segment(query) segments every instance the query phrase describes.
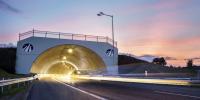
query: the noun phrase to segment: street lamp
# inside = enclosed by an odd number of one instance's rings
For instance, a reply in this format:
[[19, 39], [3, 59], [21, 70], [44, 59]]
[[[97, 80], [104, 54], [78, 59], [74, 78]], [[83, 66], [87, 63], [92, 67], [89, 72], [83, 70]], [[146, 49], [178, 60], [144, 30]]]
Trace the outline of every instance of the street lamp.
[[[114, 21], [113, 23], [114, 19], [113, 21], [114, 16], [113, 15], [109, 15], [102, 12], [100, 12], [96, 15], [99, 16], [104, 16], [102, 15], [106, 16], [111, 17], [112, 21], [112, 37], [113, 51], [113, 65], [114, 63], [114, 53], [115, 49], [114, 51], [115, 47], [114, 48], [115, 44], [114, 33]], [[111, 50], [111, 52], [112, 52], [112, 51]]]

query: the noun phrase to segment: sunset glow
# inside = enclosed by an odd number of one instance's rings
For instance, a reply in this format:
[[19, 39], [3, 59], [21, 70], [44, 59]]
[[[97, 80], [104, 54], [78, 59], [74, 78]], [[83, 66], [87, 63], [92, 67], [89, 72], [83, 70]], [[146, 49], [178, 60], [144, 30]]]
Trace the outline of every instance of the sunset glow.
[[[200, 58], [200, 12], [200, 0], [97, 0], [50, 0], [31, 0], [33, 1], [25, 0], [0, 0], [0, 44], [5, 43], [12, 43], [16, 44], [18, 40], [18, 34], [24, 32], [34, 29], [60, 32], [73, 33], [94, 35], [107, 36], [111, 37], [111, 22], [109, 18], [103, 17], [98, 17], [96, 14], [100, 11], [114, 15], [115, 37], [118, 44], [119, 52], [126, 53], [130, 53], [139, 56], [147, 54], [149, 55], [174, 57], [178, 60], [167, 61], [171, 64], [179, 66], [185, 66], [185, 59], [192, 58]], [[198, 59], [194, 61], [194, 64], [200, 65], [200, 61]], [[5, 5], [6, 3], [9, 7]], [[73, 52], [72, 50], [68, 52]]]

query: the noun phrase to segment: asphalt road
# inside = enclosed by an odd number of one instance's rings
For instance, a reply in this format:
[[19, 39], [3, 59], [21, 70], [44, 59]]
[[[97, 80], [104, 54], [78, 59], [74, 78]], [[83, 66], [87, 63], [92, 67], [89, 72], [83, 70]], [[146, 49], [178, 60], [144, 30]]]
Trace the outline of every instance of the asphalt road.
[[99, 100], [98, 97], [92, 96], [87, 93], [85, 93], [79, 90], [74, 89], [64, 84], [58, 82], [49, 78], [43, 78], [42, 80], [34, 82], [31, 89], [30, 88], [29, 94], [27, 98], [27, 100]]
[[183, 87], [173, 86], [156, 85], [138, 84], [130, 83], [132, 84], [113, 82], [104, 82], [100, 81], [96, 82], [84, 82], [73, 84], [72, 87], [61, 82], [56, 81], [51, 79], [44, 79], [34, 83], [32, 88], [29, 93], [28, 100], [97, 100], [101, 99], [116, 100], [200, 100], [200, 88]]
[[88, 91], [91, 93], [101, 96], [110, 100], [200, 100], [200, 88], [185, 87], [179, 86], [175, 86], [157, 85], [145, 84], [127, 83], [109, 82], [89, 82], [87, 83], [80, 83], [75, 85], [75, 87], [77, 87], [83, 90]]

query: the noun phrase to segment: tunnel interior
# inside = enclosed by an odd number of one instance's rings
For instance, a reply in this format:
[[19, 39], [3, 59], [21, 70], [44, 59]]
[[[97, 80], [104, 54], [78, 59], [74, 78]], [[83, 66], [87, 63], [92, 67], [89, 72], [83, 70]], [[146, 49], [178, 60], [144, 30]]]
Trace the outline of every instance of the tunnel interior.
[[44, 74], [65, 74], [69, 75], [70, 74], [82, 74], [97, 73], [101, 73], [105, 71], [106, 69], [106, 67], [101, 57], [93, 51], [85, 47], [77, 45], [69, 44], [65, 45], [61, 45], [54, 47], [51, 48], [45, 51], [37, 57], [38, 58], [34, 61], [30, 70], [31, 73]]

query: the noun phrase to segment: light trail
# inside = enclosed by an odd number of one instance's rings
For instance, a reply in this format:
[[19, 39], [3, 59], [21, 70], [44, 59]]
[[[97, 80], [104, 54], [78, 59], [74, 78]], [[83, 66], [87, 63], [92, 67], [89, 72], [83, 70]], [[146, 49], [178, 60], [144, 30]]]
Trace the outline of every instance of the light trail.
[[173, 85], [190, 85], [190, 81], [188, 80], [180, 80], [164, 79], [150, 79], [134, 78], [127, 78], [123, 77], [107, 76], [98, 76], [82, 75], [75, 75], [71, 77], [73, 78], [83, 80], [91, 80], [106, 81], [110, 81], [123, 82], [142, 83], [158, 84]]
[[194, 80], [174, 79], [172, 79], [168, 78], [170, 79], [165, 78], [167, 79], [163, 79], [143, 78], [124, 77], [114, 76], [110, 76], [94, 75], [77, 75], [70, 73], [66, 74], [41, 74], [37, 75], [41, 78], [44, 77], [52, 77], [59, 80], [69, 83], [76, 83], [81, 82], [85, 81], [84, 82], [93, 80], [100, 81], [109, 81], [120, 82], [137, 83], [142, 83], [155, 84], [172, 85], [185, 85], [183, 86], [197, 85], [192, 83], [199, 83], [200, 81], [196, 82], [196, 80], [192, 81]]

